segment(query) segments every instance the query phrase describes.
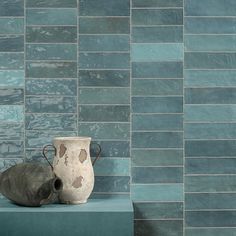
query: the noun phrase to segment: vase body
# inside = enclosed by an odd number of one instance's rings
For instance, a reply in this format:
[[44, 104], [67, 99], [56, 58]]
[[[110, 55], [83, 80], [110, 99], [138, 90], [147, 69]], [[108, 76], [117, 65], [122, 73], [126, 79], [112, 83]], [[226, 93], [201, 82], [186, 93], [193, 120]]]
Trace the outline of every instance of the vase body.
[[56, 175], [62, 180], [63, 184], [63, 188], [59, 195], [59, 201], [62, 203], [72, 204], [76, 204], [85, 203], [90, 195], [93, 189], [94, 185], [94, 173], [92, 164], [90, 156], [90, 147], [91, 137], [60, 137], [58, 138], [54, 138], [53, 143], [56, 151], [55, 156], [53, 162], [53, 169]]

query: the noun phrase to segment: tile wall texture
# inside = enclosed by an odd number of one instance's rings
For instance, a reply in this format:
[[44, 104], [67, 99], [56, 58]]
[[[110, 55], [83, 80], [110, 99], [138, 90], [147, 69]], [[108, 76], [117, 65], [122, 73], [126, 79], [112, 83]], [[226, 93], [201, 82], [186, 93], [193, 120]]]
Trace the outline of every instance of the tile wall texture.
[[[90, 136], [102, 146], [102, 156], [95, 166], [96, 180], [93, 197], [115, 196], [120, 197], [131, 197], [134, 203], [135, 217], [135, 236], [231, 236], [236, 235], [236, 173], [234, 167], [236, 163], [236, 52], [236, 2], [232, 0], [81, 0], [7, 0], [0, 2], [0, 167], [1, 171], [16, 163], [24, 161], [43, 161], [41, 155], [43, 145], [49, 143], [56, 136], [74, 136], [79, 135]], [[94, 158], [96, 150], [92, 145], [91, 153]]]

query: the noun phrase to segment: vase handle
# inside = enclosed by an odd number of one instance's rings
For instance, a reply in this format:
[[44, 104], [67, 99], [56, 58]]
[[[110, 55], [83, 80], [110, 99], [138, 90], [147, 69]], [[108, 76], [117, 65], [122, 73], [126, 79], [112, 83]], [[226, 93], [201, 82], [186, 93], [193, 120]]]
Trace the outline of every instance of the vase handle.
[[97, 155], [95, 159], [93, 160], [92, 164], [94, 167], [95, 162], [97, 161], [100, 156], [102, 150], [100, 145], [97, 143], [92, 143], [92, 145], [97, 145], [98, 149]]
[[43, 148], [43, 151], [42, 152], [43, 156], [46, 160], [50, 166], [53, 172], [53, 166], [49, 161], [47, 156], [46, 155], [47, 151], [48, 152], [47, 148], [49, 147], [53, 147], [54, 151], [54, 155], [56, 155], [56, 149], [54, 145], [50, 144], [47, 145], [46, 144]]

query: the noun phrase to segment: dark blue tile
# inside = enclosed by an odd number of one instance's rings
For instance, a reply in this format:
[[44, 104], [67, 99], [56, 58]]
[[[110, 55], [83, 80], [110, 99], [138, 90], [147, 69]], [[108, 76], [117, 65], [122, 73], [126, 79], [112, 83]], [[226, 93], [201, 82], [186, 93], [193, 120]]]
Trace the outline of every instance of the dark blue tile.
[[24, 93], [23, 89], [0, 89], [0, 105], [19, 105], [23, 104], [24, 97]]
[[132, 100], [132, 111], [135, 113], [182, 113], [183, 111], [183, 101], [182, 97], [133, 97]]
[[22, 157], [24, 153], [24, 142], [19, 140], [15, 140], [17, 141], [1, 141], [0, 144], [0, 158], [9, 158], [18, 157]]
[[132, 12], [132, 21], [133, 25], [181, 25], [183, 24], [183, 10], [181, 9], [133, 9]]
[[0, 3], [0, 16], [24, 16], [24, 0], [2, 0]]
[[77, 41], [77, 27], [73, 26], [34, 26], [32, 27], [26, 27], [26, 33], [25, 38], [26, 36], [26, 42], [39, 43], [76, 43]]
[[92, 18], [80, 18], [79, 25], [79, 33], [82, 34], [129, 34], [130, 30], [129, 22], [129, 18], [127, 17], [105, 17], [103, 18], [99, 17], [94, 17]]
[[232, 235], [236, 234], [236, 229], [234, 228], [223, 228], [215, 227], [217, 228], [212, 227], [208, 228], [199, 228], [195, 227], [197, 228], [186, 228], [185, 233], [186, 236], [203, 236], [201, 235], [208, 236], [223, 236], [221, 235], [228, 236], [234, 236]]
[[183, 78], [183, 63], [181, 62], [135, 62], [133, 63], [132, 64], [132, 77], [135, 78]]
[[132, 147], [137, 148], [179, 148], [183, 147], [183, 133], [181, 132], [133, 132], [132, 137]]
[[109, 87], [128, 87], [130, 84], [130, 71], [128, 70], [80, 70], [79, 73], [79, 82], [80, 86], [84, 86]]
[[104, 0], [97, 1], [91, 0], [80, 0], [79, 3], [79, 10], [80, 16], [129, 16], [130, 12], [130, 1], [128, 0], [122, 0], [116, 1], [118, 0], [112, 0], [108, 1]]
[[26, 0], [26, 7], [32, 7], [38, 8], [36, 7], [49, 8], [77, 8], [77, 0], [49, 0], [51, 1], [45, 0]]
[[28, 96], [25, 100], [25, 104], [26, 112], [41, 113], [76, 113], [77, 110], [76, 106], [77, 104], [76, 97], [57, 97], [35, 96], [31, 96], [33, 97]]
[[95, 178], [95, 182], [93, 192], [129, 192], [129, 187], [130, 177], [126, 176], [96, 176]]
[[79, 121], [105, 121], [103, 122], [110, 121], [123, 122], [127, 122], [129, 121], [130, 111], [130, 107], [125, 105], [83, 105], [79, 106]]
[[133, 0], [132, 2], [132, 6], [136, 8], [143, 8], [148, 7], [146, 8], [157, 7], [183, 7], [183, 0], [144, 0]]
[[181, 167], [133, 167], [132, 170], [132, 183], [146, 184], [149, 183], [179, 183], [183, 182], [183, 168]]
[[22, 36], [0, 36], [0, 52], [24, 52], [24, 37]]
[[5, 122], [0, 124], [0, 140], [16, 140], [23, 139], [24, 137], [24, 125], [23, 123], [11, 122], [7, 123]]

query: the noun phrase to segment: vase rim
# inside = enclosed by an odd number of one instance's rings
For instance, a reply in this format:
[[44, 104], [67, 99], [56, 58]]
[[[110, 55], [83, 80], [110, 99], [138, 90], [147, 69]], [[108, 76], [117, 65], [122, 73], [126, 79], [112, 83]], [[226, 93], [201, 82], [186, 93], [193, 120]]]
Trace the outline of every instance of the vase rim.
[[54, 140], [57, 141], [76, 141], [81, 140], [79, 141], [86, 140], [91, 140], [91, 137], [83, 136], [74, 136], [72, 137], [55, 137]]

